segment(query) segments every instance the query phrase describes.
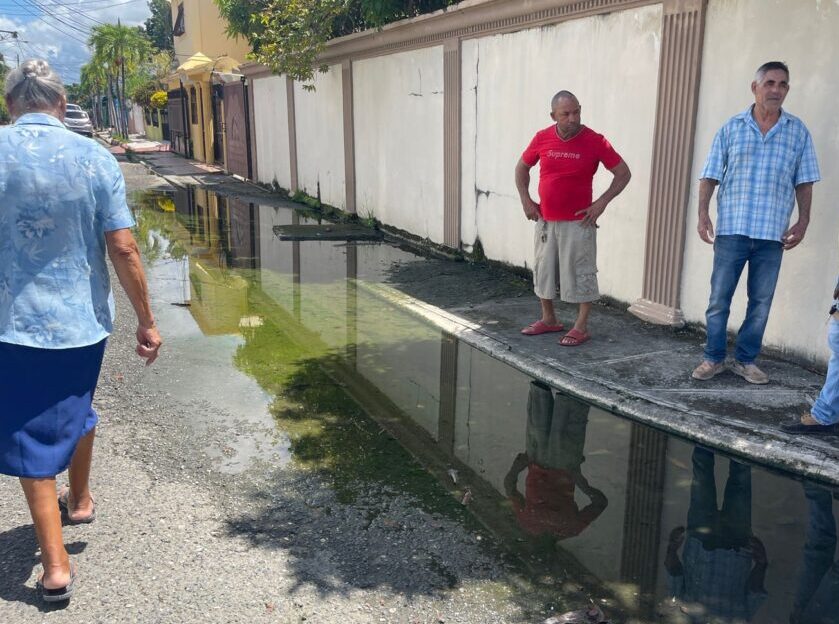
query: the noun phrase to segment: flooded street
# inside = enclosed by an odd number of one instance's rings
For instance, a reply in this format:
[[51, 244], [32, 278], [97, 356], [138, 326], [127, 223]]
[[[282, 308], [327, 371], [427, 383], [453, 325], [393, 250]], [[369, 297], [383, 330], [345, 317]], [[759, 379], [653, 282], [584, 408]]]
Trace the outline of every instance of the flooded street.
[[[839, 621], [839, 567], [835, 563], [837, 500], [831, 490], [756, 466], [748, 465], [574, 400], [461, 342], [394, 302], [391, 274], [426, 260], [404, 249], [373, 241], [280, 239], [287, 227], [318, 224], [287, 206], [252, 203], [192, 188], [135, 195], [139, 238], [146, 258], [157, 323], [165, 329], [170, 363], [157, 381], [160, 390], [180, 399], [199, 400], [211, 407], [190, 417], [187, 425], [200, 435], [233, 425], [236, 433], [205, 449], [210, 466], [228, 475], [293, 473], [298, 480], [310, 473], [330, 487], [303, 505], [289, 503], [280, 482], [264, 515], [243, 514], [235, 523], [255, 543], [287, 550], [300, 583], [333, 589], [347, 583], [357, 589], [384, 587], [406, 597], [463, 591], [489, 608], [489, 621], [537, 622], [595, 600], [613, 622], [695, 622], [814, 623]], [[423, 621], [406, 610], [366, 621]]]

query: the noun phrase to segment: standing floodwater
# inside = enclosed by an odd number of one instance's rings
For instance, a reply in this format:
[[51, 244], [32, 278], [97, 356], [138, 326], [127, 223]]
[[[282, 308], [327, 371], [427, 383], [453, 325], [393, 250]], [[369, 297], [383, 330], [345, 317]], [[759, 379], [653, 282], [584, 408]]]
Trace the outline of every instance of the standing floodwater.
[[[260, 205], [195, 188], [174, 193], [137, 196], [138, 220], [156, 303], [179, 364], [179, 373], [161, 381], [172, 394], [198, 396], [237, 421], [241, 435], [211, 452], [221, 469], [234, 473], [292, 464], [324, 477], [334, 491], [328, 513], [277, 512], [277, 517], [256, 519], [266, 540], [277, 539], [295, 554], [311, 576], [309, 529], [342, 553], [332, 573], [361, 588], [386, 584], [406, 593], [451, 590], [482, 583], [500, 603], [516, 606], [521, 621], [542, 622], [554, 613], [585, 607], [591, 597], [614, 622], [695, 622], [814, 623], [839, 621], [839, 567], [836, 563], [836, 495], [830, 489], [738, 461], [580, 402], [462, 343], [400, 305], [387, 281], [392, 267], [427, 261], [411, 252], [384, 243], [345, 241], [280, 241], [275, 227], [317, 223], [282, 205]], [[334, 518], [361, 511], [390, 538], [358, 544], [335, 536], [345, 529]], [[461, 551], [429, 537], [429, 522], [444, 527], [452, 521], [476, 535], [474, 549]], [[389, 515], [396, 499], [424, 512], [421, 521]], [[212, 409], [193, 426], [211, 430], [217, 423]], [[312, 526], [295, 532], [282, 527], [303, 522]], [[264, 424], [275, 425], [273, 438], [265, 440]], [[502, 561], [511, 554], [500, 575], [491, 561]]]

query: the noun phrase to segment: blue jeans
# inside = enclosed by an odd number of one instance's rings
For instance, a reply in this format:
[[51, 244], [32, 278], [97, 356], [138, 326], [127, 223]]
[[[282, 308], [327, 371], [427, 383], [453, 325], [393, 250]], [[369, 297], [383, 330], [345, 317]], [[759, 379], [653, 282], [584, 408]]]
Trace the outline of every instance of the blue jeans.
[[725, 360], [726, 354], [727, 328], [731, 302], [745, 264], [749, 263], [747, 285], [748, 304], [745, 318], [737, 336], [735, 356], [736, 360], [744, 364], [753, 363], [759, 353], [780, 269], [783, 251], [781, 242], [749, 238], [738, 235], [725, 235], [715, 237], [713, 270], [711, 278], [711, 294], [708, 308], [706, 312], [707, 341], [704, 359], [716, 364]]
[[750, 467], [729, 459], [729, 472], [725, 487], [722, 509], [717, 508], [717, 489], [714, 475], [715, 453], [697, 445], [692, 454], [693, 472], [687, 521], [687, 533], [697, 536], [707, 551], [722, 548], [741, 548], [747, 546], [752, 533], [751, 510], [752, 501], [751, 472]]
[[828, 343], [832, 352], [829, 362], [825, 382], [819, 395], [811, 409], [811, 414], [820, 424], [829, 425], [839, 422], [839, 323], [836, 319], [832, 318], [829, 324], [828, 337]]
[[837, 539], [837, 527], [833, 512], [832, 492], [805, 481], [804, 488], [809, 504], [809, 526], [803, 554], [803, 563], [794, 602], [793, 616], [789, 621], [804, 623], [818, 623], [839, 622], [839, 562], [835, 562]]

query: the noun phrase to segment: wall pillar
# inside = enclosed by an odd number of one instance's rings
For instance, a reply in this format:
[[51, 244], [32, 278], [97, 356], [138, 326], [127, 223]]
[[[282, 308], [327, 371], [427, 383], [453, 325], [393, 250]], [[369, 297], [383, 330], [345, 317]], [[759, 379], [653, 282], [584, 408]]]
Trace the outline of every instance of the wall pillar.
[[689, 196], [693, 146], [700, 81], [702, 48], [707, 0], [664, 0], [661, 53], [659, 68], [658, 93], [651, 174], [642, 295], [628, 310], [645, 321], [675, 326], [684, 325], [683, 314], [679, 307], [685, 240], [685, 217]]
[[461, 217], [461, 43], [459, 38], [451, 38], [444, 42], [444, 204], [444, 232], [443, 241], [446, 246], [456, 249], [461, 247], [460, 221]]
[[347, 213], [353, 214], [357, 213], [356, 202], [356, 195], [354, 149], [354, 121], [353, 98], [353, 85], [352, 62], [347, 59], [342, 62], [343, 123], [345, 178], [345, 209]]
[[295, 111], [294, 82], [288, 75], [286, 79], [287, 103], [289, 131], [290, 170], [291, 192], [294, 193], [299, 190], [298, 177], [298, 170], [296, 136], [296, 118]]

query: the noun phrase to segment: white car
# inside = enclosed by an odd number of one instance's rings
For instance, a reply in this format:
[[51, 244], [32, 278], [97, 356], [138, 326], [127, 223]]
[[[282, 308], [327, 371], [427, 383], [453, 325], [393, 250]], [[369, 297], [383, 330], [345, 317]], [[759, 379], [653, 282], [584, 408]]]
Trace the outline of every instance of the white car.
[[75, 132], [91, 137], [93, 136], [93, 128], [92, 123], [88, 115], [85, 111], [81, 110], [70, 109], [68, 104], [68, 108], [65, 114], [64, 121], [64, 125], [69, 129]]
[[66, 107], [68, 111], [69, 110], [76, 110], [80, 111], [83, 110], [79, 105], [71, 103], [67, 103]]

